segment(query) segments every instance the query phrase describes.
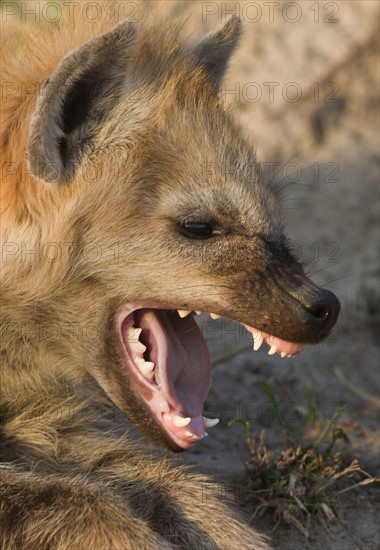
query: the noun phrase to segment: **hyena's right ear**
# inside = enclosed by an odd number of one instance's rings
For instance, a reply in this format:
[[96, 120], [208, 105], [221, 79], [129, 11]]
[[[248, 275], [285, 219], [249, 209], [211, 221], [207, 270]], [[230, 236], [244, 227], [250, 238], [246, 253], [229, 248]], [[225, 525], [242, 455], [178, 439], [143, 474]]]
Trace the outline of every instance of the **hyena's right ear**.
[[126, 73], [130, 49], [136, 34], [135, 27], [132, 22], [127, 21], [120, 24], [111, 31], [87, 42], [69, 54], [63, 59], [47, 81], [38, 101], [31, 121], [28, 145], [28, 162], [31, 173], [47, 182], [64, 183], [71, 179], [80, 161], [86, 146], [91, 140], [97, 127], [113, 107], [121, 92]]
[[214, 90], [218, 89], [227, 67], [230, 58], [235, 49], [241, 34], [241, 20], [236, 16], [232, 16], [218, 28], [206, 36], [195, 49], [195, 58], [197, 64], [203, 67]]

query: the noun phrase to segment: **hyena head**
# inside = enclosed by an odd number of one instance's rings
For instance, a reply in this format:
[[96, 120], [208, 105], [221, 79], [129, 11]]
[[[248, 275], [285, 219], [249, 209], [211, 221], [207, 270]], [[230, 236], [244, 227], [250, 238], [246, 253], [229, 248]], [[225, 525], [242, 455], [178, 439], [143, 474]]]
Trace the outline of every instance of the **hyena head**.
[[[205, 311], [237, 320], [254, 334], [256, 348], [264, 341], [280, 354], [295, 355], [306, 344], [316, 344], [328, 336], [337, 319], [340, 304], [334, 295], [311, 282], [290, 250], [285, 237], [276, 198], [265, 183], [253, 151], [221, 102], [220, 82], [241, 30], [238, 18], [231, 18], [194, 47], [178, 40], [177, 33], [160, 26], [147, 29], [142, 25], [125, 22], [79, 47], [64, 58], [47, 80], [32, 117], [28, 145], [29, 168], [42, 189], [62, 195], [62, 225], [77, 245], [67, 269], [62, 266], [56, 293], [62, 320], [74, 316], [82, 325], [97, 326], [96, 336], [71, 345], [72, 360], [86, 368], [113, 401], [142, 430], [153, 439], [168, 442], [173, 449], [186, 449], [202, 438], [209, 422], [202, 417], [202, 408], [210, 386], [211, 372], [206, 344], [194, 319], [194, 311]], [[80, 252], [93, 245], [96, 259]], [[56, 223], [47, 215], [44, 224]]]

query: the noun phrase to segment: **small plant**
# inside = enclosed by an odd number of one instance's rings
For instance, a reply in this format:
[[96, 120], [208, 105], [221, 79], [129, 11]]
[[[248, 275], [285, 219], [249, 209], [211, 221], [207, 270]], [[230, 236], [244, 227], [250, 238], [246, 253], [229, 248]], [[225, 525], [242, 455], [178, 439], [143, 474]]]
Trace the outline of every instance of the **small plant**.
[[[337, 425], [337, 418], [342, 410], [337, 410], [331, 420], [319, 420], [316, 414], [316, 400], [310, 387], [306, 388], [307, 408], [303, 410], [303, 415], [318, 433], [316, 439], [308, 443], [303, 443], [301, 428], [299, 424], [297, 438], [290, 436], [290, 430], [281, 417], [280, 410], [272, 388], [269, 384], [264, 384], [263, 389], [273, 408], [274, 416], [284, 437], [286, 448], [275, 456], [267, 449], [265, 442], [265, 429], [261, 431], [258, 441], [253, 438], [248, 420], [240, 419], [231, 421], [229, 425], [236, 423], [243, 425], [247, 444], [251, 455], [246, 465], [250, 480], [249, 490], [246, 496], [246, 504], [255, 507], [250, 520], [269, 509], [273, 510], [278, 521], [274, 529], [283, 521], [300, 531], [307, 539], [312, 515], [316, 515], [323, 524], [324, 519], [330, 520], [335, 517], [332, 505], [337, 496], [355, 488], [378, 481], [361, 469], [356, 458], [348, 464], [342, 451], [336, 449], [338, 441], [347, 446], [351, 445], [349, 437], [341, 426]], [[337, 483], [344, 480], [349, 483], [343, 488]]]

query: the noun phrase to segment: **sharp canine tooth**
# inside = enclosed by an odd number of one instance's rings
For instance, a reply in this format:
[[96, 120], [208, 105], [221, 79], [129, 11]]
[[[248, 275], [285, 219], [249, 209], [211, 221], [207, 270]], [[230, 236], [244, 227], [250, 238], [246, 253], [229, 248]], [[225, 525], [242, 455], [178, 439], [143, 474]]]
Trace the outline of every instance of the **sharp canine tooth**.
[[253, 349], [254, 351], [258, 351], [262, 344], [264, 340], [262, 334], [260, 333], [259, 337], [257, 340], [254, 336], [254, 340]]
[[220, 316], [220, 315], [214, 313], [210, 313], [210, 317], [215, 320], [221, 317]]
[[195, 311], [196, 314], [199, 315], [203, 312], [201, 311]]
[[277, 349], [277, 347], [273, 345], [272, 345], [268, 353], [268, 355], [274, 355], [276, 353]]
[[281, 352], [281, 356], [283, 359], [286, 355], [286, 353], [285, 352]]
[[189, 417], [184, 418], [178, 415], [174, 415], [173, 418], [173, 423], [175, 427], [180, 428], [187, 426], [191, 421], [191, 418]]
[[210, 419], [204, 416], [202, 416], [204, 423], [206, 428], [210, 428], [213, 427], [219, 423], [219, 419], [218, 418], [212, 419]]
[[191, 311], [185, 310], [178, 310], [178, 313], [181, 318], [183, 318], [189, 315], [190, 313], [191, 315]]

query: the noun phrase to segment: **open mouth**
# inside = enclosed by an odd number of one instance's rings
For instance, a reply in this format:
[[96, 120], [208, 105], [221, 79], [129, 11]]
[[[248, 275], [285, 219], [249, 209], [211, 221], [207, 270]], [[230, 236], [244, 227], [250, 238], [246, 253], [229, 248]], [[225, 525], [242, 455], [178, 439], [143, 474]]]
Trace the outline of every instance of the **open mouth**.
[[[154, 420], [170, 443], [184, 449], [191, 447], [195, 443], [209, 434], [205, 431], [218, 423], [218, 419], [209, 419], [202, 415], [203, 407], [211, 385], [211, 364], [207, 345], [200, 329], [195, 320], [195, 312], [147, 308], [138, 308], [124, 307], [117, 317], [118, 332], [121, 345], [123, 362], [133, 388], [145, 405]], [[253, 335], [253, 348], [256, 352], [265, 341], [269, 346], [269, 356], [278, 353], [283, 357], [295, 356], [304, 346], [282, 340], [249, 326], [243, 325]], [[210, 313], [211, 319], [216, 319], [220, 316]]]

